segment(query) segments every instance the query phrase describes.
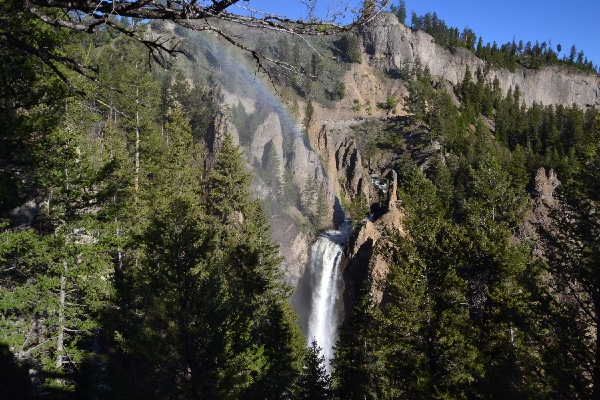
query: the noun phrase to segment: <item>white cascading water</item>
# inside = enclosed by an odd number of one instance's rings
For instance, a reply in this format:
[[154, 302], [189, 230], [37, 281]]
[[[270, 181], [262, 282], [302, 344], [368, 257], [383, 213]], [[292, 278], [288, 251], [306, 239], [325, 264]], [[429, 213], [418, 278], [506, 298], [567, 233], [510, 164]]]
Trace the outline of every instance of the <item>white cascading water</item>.
[[312, 295], [311, 302], [311, 312], [309, 317], [307, 338], [309, 347], [314, 339], [321, 348], [321, 354], [325, 357], [327, 373], [330, 373], [330, 361], [333, 357], [333, 348], [337, 339], [337, 331], [339, 318], [341, 275], [340, 266], [346, 234], [338, 231], [329, 231], [324, 235], [322, 235], [312, 247], [310, 266]]

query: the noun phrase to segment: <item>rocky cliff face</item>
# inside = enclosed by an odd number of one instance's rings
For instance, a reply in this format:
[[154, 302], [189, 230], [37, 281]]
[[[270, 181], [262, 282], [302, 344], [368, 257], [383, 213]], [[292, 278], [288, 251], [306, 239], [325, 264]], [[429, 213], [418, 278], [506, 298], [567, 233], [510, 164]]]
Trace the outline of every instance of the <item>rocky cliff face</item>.
[[547, 173], [544, 168], [539, 168], [534, 179], [534, 188], [530, 202], [531, 207], [525, 216], [524, 220], [515, 236], [515, 240], [535, 240], [535, 245], [532, 251], [536, 257], [543, 257], [544, 251], [540, 241], [537, 241], [538, 237], [538, 233], [540, 229], [550, 229], [551, 213], [560, 206], [555, 194], [555, 190], [559, 187], [561, 183], [558, 179], [556, 173], [552, 169]]
[[[307, 210], [303, 209], [296, 199], [285, 198], [290, 186], [296, 189], [300, 197], [304, 196], [303, 191], [310, 177], [314, 180], [316, 187], [325, 194], [326, 206], [326, 214], [320, 223], [326, 228], [331, 228], [343, 222], [336, 164], [337, 154], [344, 151], [338, 143], [327, 139], [321, 152], [316, 152], [299, 128], [284, 132], [284, 118], [289, 118], [283, 111], [275, 108], [262, 119], [255, 128], [248, 126], [234, 126], [228, 108], [240, 103], [245, 104], [246, 113], [254, 115], [257, 107], [264, 107], [268, 99], [260, 98], [251, 99], [242, 94], [226, 92], [225, 103], [220, 109], [214, 122], [215, 128], [214, 143], [211, 148], [217, 148], [227, 133], [232, 135], [236, 143], [240, 143], [240, 134], [251, 138], [249, 145], [241, 147], [246, 156], [248, 168], [255, 173], [252, 188], [254, 195], [261, 199], [266, 208], [273, 237], [280, 245], [280, 250], [284, 260], [284, 269], [287, 281], [294, 286], [304, 273], [313, 239], [312, 234], [301, 229]], [[350, 177], [356, 186], [362, 177], [362, 167], [360, 157], [356, 150], [344, 162], [344, 174]], [[266, 169], [268, 154], [274, 155], [276, 165], [274, 169]], [[276, 175], [277, 185], [270, 184], [266, 181], [272, 181], [272, 174]], [[329, 169], [329, 159], [334, 161]], [[329, 148], [330, 143], [336, 148]]]
[[270, 112], [263, 123], [259, 125], [254, 135], [249, 151], [249, 156], [251, 164], [262, 165], [264, 164], [263, 158], [267, 149], [272, 149], [276, 159], [277, 167], [275, 170], [276, 177], [280, 184], [283, 183], [284, 164], [283, 143], [283, 139], [281, 127], [281, 123], [279, 117], [275, 112]]
[[[419, 31], [415, 32], [400, 23], [393, 14], [384, 13], [360, 32], [364, 48], [374, 66], [380, 68], [400, 70], [406, 65], [412, 65], [417, 58], [431, 70], [432, 75], [441, 77], [454, 84], [462, 81], [467, 66], [473, 71], [484, 68], [484, 62], [465, 49], [458, 48], [454, 53], [435, 44], [433, 38], [425, 32]], [[570, 105], [574, 103], [581, 108], [588, 106], [600, 106], [600, 77], [561, 67], [552, 66], [534, 70], [520, 67], [513, 73], [505, 69], [491, 70], [490, 79], [498, 77], [502, 91], [506, 93], [510, 87], [514, 88], [519, 85], [523, 99], [527, 105], [534, 103]]]
[[386, 255], [391, 245], [389, 238], [393, 235], [406, 235], [402, 222], [403, 216], [401, 209], [397, 206], [397, 174], [392, 170], [390, 182], [388, 209], [373, 221], [368, 220], [363, 224], [347, 246], [342, 264], [344, 284], [344, 302], [345, 318], [348, 318], [363, 285], [367, 285], [371, 294], [371, 297], [375, 304], [381, 304], [384, 294], [380, 284], [384, 281], [389, 271]]
[[221, 106], [217, 112], [214, 122], [214, 135], [212, 143], [208, 143], [210, 148], [213, 153], [220, 147], [226, 135], [231, 135], [235, 143], [239, 145], [239, 134], [235, 125], [231, 122], [229, 113], [227, 109]]
[[[221, 111], [216, 122], [216, 145], [225, 132], [230, 132], [239, 143], [239, 137], [252, 138], [244, 150], [251, 169], [263, 165], [267, 151], [275, 154], [278, 164], [275, 172], [281, 189], [291, 183], [302, 195], [307, 181], [311, 177], [326, 194], [327, 214], [321, 222], [327, 229], [343, 222], [341, 203], [361, 195], [370, 203], [377, 202], [378, 195], [370, 181], [369, 173], [388, 173], [394, 160], [363, 159], [358, 143], [352, 139], [352, 127], [375, 118], [387, 119], [392, 111], [374, 106], [385, 101], [387, 95], [392, 95], [401, 101], [393, 112], [403, 116], [402, 99], [406, 92], [402, 81], [383, 71], [398, 71], [418, 60], [429, 68], [450, 93], [453, 86], [462, 80], [467, 66], [473, 72], [485, 64], [466, 49], [459, 49], [453, 53], [435, 44], [431, 36], [423, 32], [414, 32], [402, 24], [391, 14], [382, 14], [369, 26], [362, 28], [359, 34], [363, 48], [363, 64], [352, 64], [343, 79], [347, 89], [347, 97], [327, 107], [316, 103], [313, 119], [306, 134], [298, 125], [293, 136], [283, 130], [286, 111], [281, 108], [268, 113], [250, 132], [243, 131], [248, 127], [234, 126], [228, 118], [227, 110]], [[560, 67], [545, 67], [539, 70], [518, 69], [513, 73], [505, 69], [491, 70], [489, 80], [497, 76], [504, 93], [518, 85], [523, 99], [528, 105], [532, 103], [576, 105], [583, 108], [592, 105], [600, 106], [600, 77]], [[348, 291], [352, 293], [352, 286], [360, 274], [370, 274], [372, 278], [385, 276], [385, 263], [375, 250], [385, 245], [381, 239], [389, 229], [401, 230], [401, 210], [391, 206], [388, 212], [376, 222], [367, 222], [361, 229], [355, 242], [349, 250], [346, 275]], [[291, 204], [275, 206], [270, 212], [269, 220], [273, 228], [273, 236], [281, 246], [288, 281], [294, 285], [304, 272], [313, 238], [310, 234], [303, 233], [298, 222], [306, 212], [297, 202]], [[419, 164], [424, 166], [433, 154], [441, 152], [439, 143], [420, 143], [421, 134], [415, 130], [415, 136], [406, 136], [404, 147]], [[225, 102], [232, 107], [242, 103], [248, 115], [254, 115], [261, 107], [259, 98], [253, 93], [230, 88], [225, 93]], [[256, 195], [267, 204], [277, 203], [279, 194], [267, 185], [263, 176], [252, 185]], [[544, 195], [540, 195], [539, 205], [534, 207], [534, 213], [544, 213]], [[306, 104], [303, 98], [294, 99], [302, 114]], [[530, 235], [524, 225], [523, 235]], [[363, 105], [359, 111], [355, 104]], [[374, 292], [376, 298], [382, 294]]]
[[316, 148], [323, 160], [328, 176], [336, 178], [333, 182], [337, 195], [346, 196], [346, 201], [362, 194], [369, 202], [371, 197], [368, 185], [365, 181], [368, 177], [367, 173], [364, 169], [361, 155], [349, 133], [348, 129], [357, 122], [351, 121], [341, 123], [329, 121], [323, 123], [317, 137], [316, 144]]

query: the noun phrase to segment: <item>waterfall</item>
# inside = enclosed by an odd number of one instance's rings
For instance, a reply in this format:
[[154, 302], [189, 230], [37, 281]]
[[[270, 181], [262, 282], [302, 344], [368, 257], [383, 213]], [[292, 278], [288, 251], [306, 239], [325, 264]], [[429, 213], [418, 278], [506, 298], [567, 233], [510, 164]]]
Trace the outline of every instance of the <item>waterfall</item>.
[[311, 278], [311, 310], [308, 322], [308, 346], [315, 339], [321, 348], [321, 354], [325, 357], [327, 373], [330, 373], [330, 361], [333, 357], [333, 347], [337, 339], [337, 330], [340, 317], [341, 287], [341, 277], [340, 264], [342, 256], [343, 246], [348, 232], [340, 231], [330, 231], [319, 237], [317, 241], [312, 247], [309, 271]]

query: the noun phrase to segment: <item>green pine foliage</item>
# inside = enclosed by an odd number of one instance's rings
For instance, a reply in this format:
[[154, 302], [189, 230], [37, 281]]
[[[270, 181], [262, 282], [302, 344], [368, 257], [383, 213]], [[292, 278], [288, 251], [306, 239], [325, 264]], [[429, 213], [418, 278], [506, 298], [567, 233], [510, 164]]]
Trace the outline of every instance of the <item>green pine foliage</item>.
[[358, 301], [353, 309], [350, 321], [345, 321], [345, 327], [341, 330], [339, 339], [336, 344], [334, 360], [332, 360], [333, 370], [332, 378], [335, 398], [346, 399], [373, 399], [382, 398], [384, 371], [386, 366], [379, 355], [381, 335], [380, 328], [375, 319], [375, 315], [378, 311], [371, 302], [370, 295], [366, 288], [360, 292]]
[[220, 148], [216, 150], [215, 161], [208, 182], [208, 203], [209, 211], [223, 223], [230, 224], [242, 218], [239, 212], [243, 214], [246, 210], [249, 194], [249, 185], [251, 178], [250, 174], [244, 170], [243, 160], [240, 155], [240, 148], [234, 144], [231, 135], [227, 135], [224, 140]]
[[[284, 282], [280, 266], [282, 261], [259, 203], [250, 199], [250, 175], [245, 169], [242, 155], [230, 136], [225, 138], [209, 163], [205, 148], [220, 99], [217, 91], [178, 73], [149, 68], [145, 52], [128, 38], [112, 31], [90, 44], [85, 37], [73, 37], [69, 45], [100, 65], [100, 79], [111, 86], [94, 85], [73, 74], [68, 77], [86, 88], [88, 96], [68, 99], [65, 84], [40, 61], [3, 50], [2, 80], [30, 82], [19, 90], [2, 92], [2, 136], [0, 200], [1, 215], [31, 199], [35, 204], [35, 212], [21, 221], [3, 222], [0, 231], [0, 341], [12, 368], [13, 364], [33, 372], [17, 396], [28, 397], [30, 389], [40, 398], [231, 398], [291, 398], [306, 350], [296, 316], [289, 303], [290, 289]], [[60, 29], [50, 30], [47, 43], [50, 51], [63, 51], [67, 45]], [[26, 28], [33, 32], [40, 27], [34, 24]]]
[[[207, 152], [220, 99], [220, 91], [198, 77], [148, 66], [146, 52], [115, 29], [105, 27], [90, 39], [32, 20], [21, 3], [10, 1], [0, 4], [2, 34], [19, 42], [22, 47], [0, 43], [0, 381], [0, 396], [19, 398], [269, 399], [526, 398], [597, 398], [600, 387], [598, 261], [600, 256], [598, 211], [600, 172], [600, 119], [597, 109], [523, 103], [519, 86], [502, 95], [499, 81], [489, 79], [489, 69], [468, 70], [453, 94], [445, 92], [420, 63], [406, 71], [408, 123], [380, 133], [389, 151], [402, 153], [404, 129], [421, 129], [423, 142], [441, 147], [422, 172], [406, 152], [398, 156], [399, 199], [406, 235], [384, 232], [387, 245], [375, 249], [390, 267], [384, 280], [365, 283], [337, 342], [332, 377], [328, 376], [316, 342], [306, 349], [280, 268], [282, 261], [259, 202], [250, 198], [251, 175], [245, 170], [243, 155], [230, 136], [219, 138], [214, 155]], [[512, 68], [518, 63], [533, 69], [552, 62], [590, 70], [592, 65], [574, 45], [564, 59], [547, 44], [484, 44], [472, 31], [449, 28], [435, 15], [412, 15], [413, 29], [425, 29], [452, 51], [463, 46], [492, 64]], [[561, 180], [560, 204], [538, 239], [545, 258], [533, 258], [534, 244], [520, 235], [533, 175], [539, 167], [554, 168]], [[309, 178], [301, 198], [288, 170], [278, 171], [281, 161], [271, 148], [263, 161], [271, 177], [269, 185], [292, 205], [304, 208], [315, 230], [323, 227], [328, 205], [326, 187]], [[330, 88], [330, 101], [345, 97], [337, 75], [324, 85], [327, 57], [304, 57], [298, 43], [277, 42], [279, 61], [304, 67], [315, 77], [300, 83], [295, 76], [281, 75], [280, 80], [301, 93]], [[98, 64], [101, 86], [65, 70], [56, 59], [68, 54], [83, 65]], [[361, 62], [357, 36], [349, 32], [327, 54], [339, 54], [348, 62]], [[257, 125], [267, 109], [248, 114], [241, 103], [232, 109], [232, 118], [241, 124]], [[346, 208], [356, 226], [370, 209], [363, 196], [357, 196]], [[305, 126], [313, 123], [313, 102], [306, 103]], [[407, 17], [403, 0], [394, 10], [401, 22]], [[23, 45], [41, 53], [37, 58], [22, 52]], [[9, 217], [11, 211], [29, 201], [18, 217]], [[371, 296], [374, 289], [382, 292], [380, 304]], [[241, 134], [243, 145], [251, 141], [247, 133]], [[75, 97], [69, 85], [85, 93]], [[130, 23], [113, 17], [114, 24]]]
[[[550, 40], [540, 43], [536, 40], [535, 44], [529, 41], [525, 45], [521, 39], [517, 44], [515, 39], [499, 46], [496, 42], [483, 44], [483, 37], [478, 37], [470, 28], [465, 27], [462, 32], [457, 27], [449, 27], [444, 20], [440, 19], [436, 12], [429, 12], [419, 17], [413, 10], [410, 27], [414, 30], [423, 30], [432, 36], [437, 44], [445, 47], [450, 51], [454, 53], [458, 47], [469, 50], [481, 59], [494, 66], [504, 68], [514, 72], [518, 64], [530, 69], [538, 69], [542, 66], [558, 64], [593, 73], [600, 73], [598, 66], [593, 64], [592, 60], [588, 60], [583, 51], [578, 52], [576, 46], [572, 45], [568, 58], [566, 54], [560, 57], [562, 46], [558, 44], [555, 51]], [[392, 6], [391, 10], [403, 24], [406, 16], [404, 1], [400, 1], [399, 6]]]
[[362, 57], [360, 48], [358, 40], [358, 37], [351, 33], [343, 35], [339, 42], [338, 46], [342, 54], [344, 60], [350, 63], [362, 63]]
[[301, 373], [296, 384], [296, 392], [294, 398], [299, 400], [320, 399], [326, 400], [331, 398], [331, 377], [327, 374], [325, 366], [325, 357], [319, 354], [321, 350], [316, 341], [313, 341], [310, 346], [306, 349]]
[[398, 5], [392, 4], [390, 8], [390, 11], [395, 14], [398, 19], [400, 23], [405, 24], [407, 15], [406, 5], [404, 0], [399, 0]]
[[[591, 283], [595, 278], [588, 262], [597, 262], [595, 212], [597, 193], [598, 112], [592, 107], [585, 111], [573, 106], [524, 105], [518, 86], [501, 95], [498, 80], [490, 81], [487, 69], [467, 72], [453, 94], [437, 89], [426, 71], [417, 64], [412, 71], [403, 71], [409, 92], [406, 102], [409, 115], [405, 124], [396, 124], [388, 130], [390, 136], [424, 131], [423, 142], [438, 142], [443, 149], [419, 170], [402, 155], [395, 161], [399, 177], [399, 197], [406, 236], [390, 235], [387, 247], [376, 249], [388, 262], [389, 272], [383, 282], [366, 282], [384, 292], [380, 305], [373, 304], [366, 290], [340, 334], [333, 373], [336, 393], [342, 398], [506, 398], [593, 397], [596, 384], [595, 328], [597, 324]], [[556, 219], [540, 238], [547, 260], [533, 257], [533, 242], [520, 236], [524, 217], [528, 210], [532, 179], [539, 167], [553, 168], [563, 180], [562, 204], [551, 218]], [[583, 365], [593, 366], [583, 373]]]
[[403, 73], [404, 78], [407, 82], [408, 96], [405, 97], [406, 107], [411, 119], [413, 122], [422, 121], [426, 121], [427, 117], [427, 105], [431, 100], [433, 93], [431, 86], [432, 81], [430, 72], [428, 68], [422, 66], [419, 60], [416, 60], [413, 68], [404, 70]]

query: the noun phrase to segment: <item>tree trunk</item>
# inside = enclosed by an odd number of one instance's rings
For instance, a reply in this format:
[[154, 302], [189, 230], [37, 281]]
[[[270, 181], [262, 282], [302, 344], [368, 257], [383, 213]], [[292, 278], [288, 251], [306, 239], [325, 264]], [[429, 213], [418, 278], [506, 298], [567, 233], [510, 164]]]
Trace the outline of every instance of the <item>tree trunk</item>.
[[[598, 312], [600, 312], [600, 299], [597, 298], [599, 297], [592, 294], [595, 314], [594, 322], [596, 331], [595, 334], [594, 363], [592, 373], [593, 394], [592, 397], [595, 400], [600, 400], [600, 325], [599, 327], [600, 318]], [[595, 278], [597, 286], [600, 283], [600, 273], [598, 271]]]
[[134, 187], [136, 194], [136, 198], [139, 187], [139, 181], [140, 159], [140, 140], [139, 117], [139, 89], [140, 88], [136, 87], [136, 122], [135, 133], [136, 137], [135, 142], [135, 182]]
[[[600, 313], [600, 295], [597, 288], [600, 288], [600, 260], [596, 258], [596, 262], [592, 262], [591, 268], [594, 272], [594, 280], [595, 288], [591, 295], [594, 315], [593, 320], [595, 324], [595, 335], [594, 361], [592, 373], [593, 394], [592, 398], [595, 400], [600, 400]], [[593, 235], [594, 229], [590, 229], [590, 233]], [[597, 252], [595, 256], [600, 256]]]
[[63, 265], [65, 274], [60, 278], [59, 308], [58, 328], [58, 332], [56, 350], [56, 361], [55, 365], [57, 369], [61, 368], [63, 363], [62, 354], [64, 351], [64, 315], [66, 292], [65, 285], [66, 287], [66, 280], [67, 262], [63, 260]]
[[595, 346], [594, 362], [593, 369], [592, 383], [593, 381], [593, 394], [592, 398], [595, 400], [600, 400], [600, 330], [597, 323], [596, 325]]
[[[117, 251], [118, 259], [117, 273], [120, 277], [121, 276], [123, 271], [123, 263], [122, 250], [119, 244]], [[115, 216], [116, 234], [117, 241], [120, 236], [120, 231], [118, 223], [118, 218], [119, 217]]]

